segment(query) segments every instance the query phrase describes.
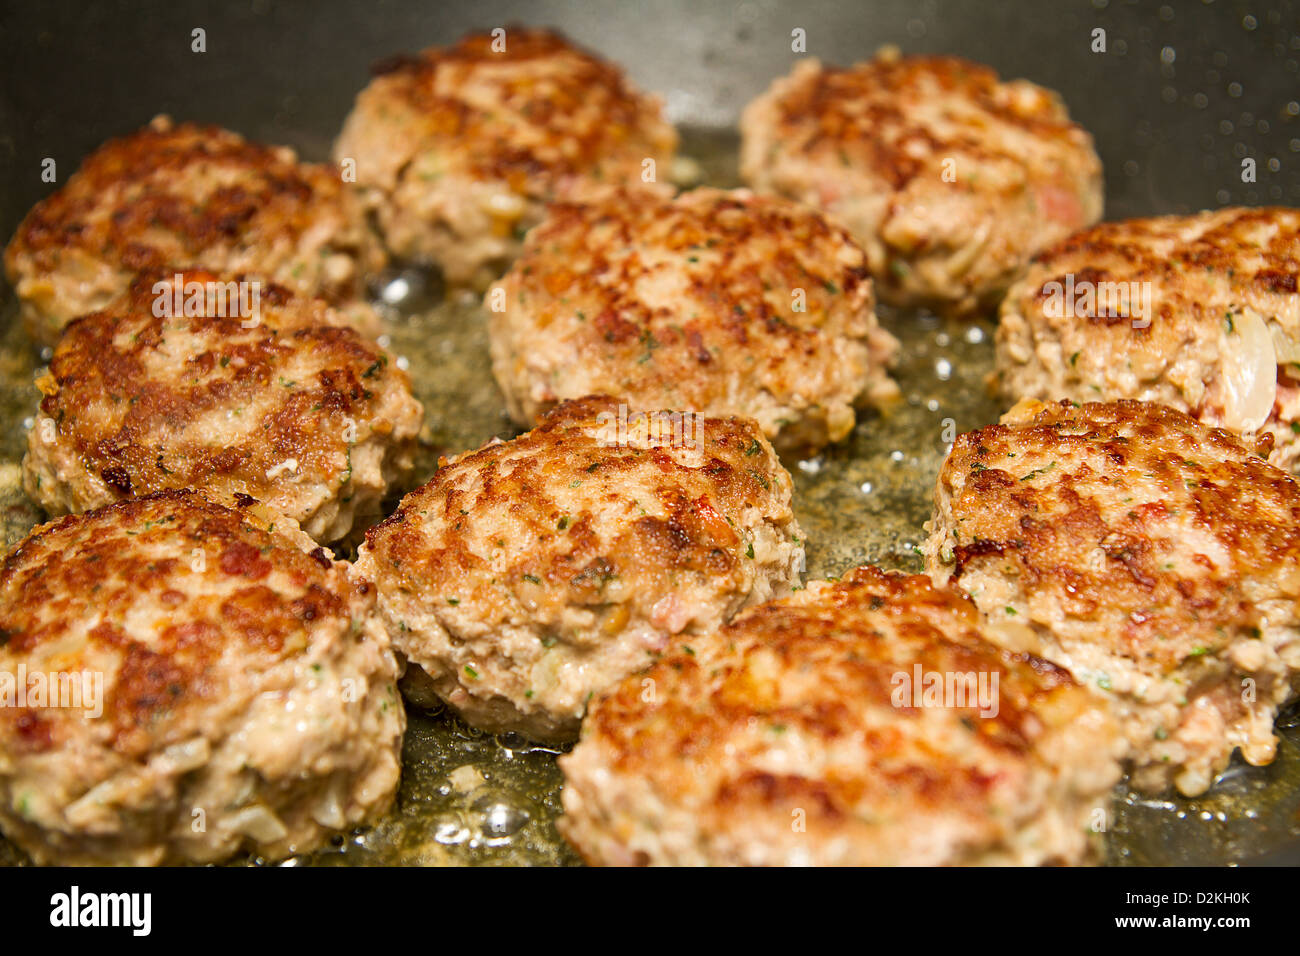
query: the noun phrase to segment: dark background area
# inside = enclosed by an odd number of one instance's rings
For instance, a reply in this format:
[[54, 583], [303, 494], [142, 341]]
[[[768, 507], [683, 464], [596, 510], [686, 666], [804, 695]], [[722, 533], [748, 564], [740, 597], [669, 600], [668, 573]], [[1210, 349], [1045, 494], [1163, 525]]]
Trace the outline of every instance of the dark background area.
[[[40, 182], [40, 161], [53, 156], [63, 183], [86, 153], [104, 140], [141, 126], [157, 112], [224, 125], [256, 139], [293, 144], [308, 158], [322, 159], [373, 62], [389, 54], [452, 41], [465, 31], [519, 22], [555, 26], [626, 67], [640, 86], [663, 94], [675, 123], [732, 126], [745, 103], [791, 66], [790, 31], [799, 26], [807, 32], [808, 54], [842, 64], [868, 57], [882, 43], [897, 42], [906, 52], [952, 52], [991, 64], [1006, 76], [1023, 76], [1061, 91], [1075, 118], [1095, 135], [1108, 179], [1108, 217], [1183, 211], [1231, 203], [1300, 203], [1300, 8], [1296, 4], [1190, 0], [1166, 3], [1115, 0], [912, 0], [779, 2], [775, 0], [627, 2], [557, 0], [438, 3], [427, 0], [281, 2], [3, 2], [0, 6], [0, 236], [8, 237], [29, 207], [54, 187]], [[1241, 158], [1255, 158], [1258, 183], [1241, 183]], [[191, 53], [191, 30], [206, 30], [207, 53]], [[1107, 52], [1090, 52], [1094, 28], [1106, 30]]]

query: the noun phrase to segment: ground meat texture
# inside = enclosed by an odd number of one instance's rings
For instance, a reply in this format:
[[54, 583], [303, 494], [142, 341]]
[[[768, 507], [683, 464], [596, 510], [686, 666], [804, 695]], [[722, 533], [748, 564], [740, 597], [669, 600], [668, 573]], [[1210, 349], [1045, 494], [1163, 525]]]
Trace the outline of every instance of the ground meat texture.
[[522, 235], [540, 219], [547, 201], [593, 194], [617, 185], [663, 188], [677, 143], [676, 131], [662, 118], [660, 100], [635, 90], [618, 68], [546, 30], [506, 28], [504, 53], [494, 50], [490, 33], [469, 35], [452, 47], [435, 48], [380, 64], [372, 81], [359, 95], [333, 150], [340, 163], [355, 163], [357, 188], [388, 248], [398, 257], [435, 262], [451, 284], [484, 288], [519, 252]]
[[691, 408], [707, 415], [737, 414], [755, 418], [780, 451], [808, 451], [845, 437], [855, 423], [855, 405], [889, 403], [899, 392], [888, 371], [899, 343], [878, 325], [864, 255], [847, 233], [808, 208], [778, 197], [757, 197], [744, 190], [697, 189], [672, 199], [646, 194], [616, 195], [599, 202], [556, 204], [527, 240], [522, 257], [486, 295], [494, 372], [516, 420], [532, 424], [558, 401], [596, 392], [623, 396], [639, 407]]
[[1026, 400], [995, 425], [960, 436], [940, 472], [930, 535], [923, 549], [932, 578], [963, 587], [990, 619], [1000, 622], [1009, 647], [1030, 650], [1064, 667], [1114, 706], [1128, 738], [1132, 785], [1154, 792], [1172, 785], [1191, 796], [1209, 788], [1236, 748], [1251, 765], [1268, 764], [1276, 754], [1272, 723], [1300, 667], [1300, 485], [1265, 460], [1267, 441], [1255, 446], [1164, 406], [1137, 402], [1042, 404]]
[[514, 731], [545, 743], [572, 740], [591, 696], [725, 621], [747, 604], [785, 593], [800, 580], [804, 542], [790, 506], [792, 482], [754, 422], [742, 419], [697, 419], [678, 435], [638, 427], [632, 411], [620, 436], [618, 402], [594, 397], [562, 404], [536, 429], [510, 442], [497, 442], [445, 462], [428, 484], [404, 498], [396, 513], [368, 533], [352, 572], [359, 580], [373, 581], [393, 643], [410, 662], [404, 689], [421, 704], [437, 694], [473, 725], [492, 732]]
[[1101, 224], [1069, 238], [1043, 253], [1004, 299], [996, 338], [999, 387], [1010, 403], [1023, 398], [1084, 401], [1145, 400], [1176, 407], [1208, 424], [1273, 437], [1272, 463], [1295, 473], [1300, 464], [1300, 210], [1277, 208], [1229, 208], [1187, 216], [1170, 216]]
[[319, 300], [296, 297], [277, 285], [259, 288], [260, 313], [251, 319], [205, 294], [196, 315], [155, 316], [155, 305], [178, 289], [236, 288], [248, 279], [191, 271], [177, 274], [141, 274], [124, 297], [104, 311], [78, 319], [66, 330], [38, 387], [44, 392], [23, 463], [25, 492], [51, 515], [89, 510], [128, 496], [169, 488], [199, 486], [248, 495], [282, 511], [319, 542], [335, 542], [379, 517], [383, 495], [409, 475], [423, 409], [411, 395], [408, 377], [381, 348], [343, 324], [343, 317]]
[[[1063, 671], [1042, 660], [996, 648], [973, 605], [954, 591], [934, 588], [926, 578], [859, 567], [837, 582], [815, 582], [793, 597], [749, 609], [721, 630], [620, 684], [593, 705], [576, 749], [559, 760], [565, 777], [561, 831], [589, 863], [611, 865], [902, 865], [1078, 863], [1092, 858], [1096, 842], [1088, 834], [1107, 813], [1110, 789], [1119, 778], [1119, 734], [1111, 715]], [[983, 677], [996, 706], [980, 707], [977, 689], [967, 697], [918, 697], [904, 685], [919, 670], [924, 675]]]
[[335, 168], [299, 162], [292, 149], [254, 144], [223, 128], [173, 122], [162, 115], [136, 133], [110, 141], [91, 154], [65, 185], [30, 211], [5, 252], [5, 270], [20, 299], [22, 320], [35, 340], [51, 345], [71, 319], [100, 309], [125, 292], [137, 271], [174, 266], [259, 274], [294, 291], [325, 297], [363, 331], [374, 335], [379, 320], [364, 298], [364, 276], [384, 266], [383, 250], [366, 229], [360, 205]]
[[1002, 82], [989, 68], [953, 57], [905, 56], [888, 47], [870, 61], [839, 69], [806, 58], [746, 108], [742, 116], [741, 174], [752, 187], [804, 201], [844, 224], [864, 247], [880, 298], [886, 303], [960, 313], [991, 307], [1036, 251], [1101, 218], [1102, 170], [1090, 136], [1072, 122], [1057, 94], [1024, 80]]
[[282, 517], [259, 505], [224, 505], [183, 489], [132, 499], [89, 514], [65, 517], [35, 529], [0, 565], [0, 675], [25, 675], [30, 694], [34, 674], [99, 674], [100, 695], [14, 700], [0, 710], [0, 831], [42, 865], [138, 865], [218, 862], [242, 852], [271, 859], [307, 851], [387, 812], [397, 787], [404, 714], [396, 687], [397, 665], [369, 594], [349, 583], [345, 568]]

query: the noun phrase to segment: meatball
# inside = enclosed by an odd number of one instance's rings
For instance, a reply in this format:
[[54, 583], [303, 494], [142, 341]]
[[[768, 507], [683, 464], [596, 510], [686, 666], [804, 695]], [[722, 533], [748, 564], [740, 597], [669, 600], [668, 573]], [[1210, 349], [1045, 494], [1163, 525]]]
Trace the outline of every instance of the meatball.
[[923, 549], [935, 582], [952, 582], [969, 592], [984, 614], [1002, 623], [1008, 646], [1032, 651], [1064, 667], [1114, 705], [1128, 739], [1134, 788], [1155, 792], [1173, 784], [1184, 794], [1197, 795], [1210, 787], [1237, 747], [1250, 764], [1268, 764], [1276, 754], [1272, 723], [1300, 667], [1300, 485], [1264, 459], [1267, 441], [1253, 446], [1165, 406], [1129, 401], [1080, 405], [1067, 401], [1047, 406], [1027, 400], [994, 425], [960, 436], [940, 472], [930, 536]]
[[1003, 301], [996, 339], [999, 387], [1010, 403], [1022, 398], [1109, 401], [1125, 398], [1159, 402], [1189, 413], [1207, 424], [1273, 436], [1272, 463], [1293, 472], [1300, 468], [1300, 210], [1280, 208], [1227, 208], [1190, 216], [1171, 216], [1101, 224], [1071, 237], [1041, 255]]
[[849, 68], [830, 67], [806, 58], [745, 109], [741, 121], [741, 174], [755, 189], [779, 193], [808, 203], [843, 223], [863, 246], [882, 301], [895, 305], [932, 307], [947, 313], [966, 313], [992, 305], [1036, 251], [1101, 217], [1102, 171], [1089, 134], [1072, 122], [1057, 94], [1024, 80], [1003, 82], [987, 67], [952, 57], [904, 56], [888, 47], [874, 59]]
[[510, 28], [502, 37], [476, 33], [447, 48], [435, 48], [380, 64], [370, 85], [360, 93], [333, 151], [340, 164], [354, 164], [358, 189], [389, 250], [397, 256], [437, 264], [450, 284], [483, 289], [518, 254], [522, 235], [539, 220], [548, 200], [592, 194], [608, 187], [657, 181], [676, 151], [677, 133], [662, 117], [660, 99], [637, 92], [615, 66], [569, 43], [563, 36], [545, 30]]
[[344, 567], [274, 511], [252, 503], [230, 508], [190, 490], [174, 490], [128, 500], [85, 515], [69, 516], [34, 529], [0, 564], [0, 817], [0, 830], [39, 863], [147, 865], [221, 861], [243, 851], [273, 859], [300, 852], [387, 812], [398, 784], [405, 716], [396, 691], [397, 664], [374, 610], [374, 596], [349, 584]]
[[533, 432], [447, 460], [429, 483], [405, 497], [394, 515], [369, 531], [352, 572], [360, 580], [373, 581], [394, 646], [410, 661], [405, 689], [421, 704], [438, 695], [471, 724], [491, 732], [514, 731], [544, 743], [572, 740], [591, 695], [725, 621], [743, 606], [785, 593], [799, 582], [803, 558], [801, 534], [790, 507], [792, 481], [754, 422], [663, 411], [635, 412], [601, 396], [561, 404]]
[[846, 437], [855, 423], [854, 405], [887, 402], [899, 394], [887, 372], [899, 343], [878, 325], [864, 255], [846, 232], [811, 210], [778, 197], [757, 197], [748, 192], [698, 189], [672, 199], [647, 194], [615, 195], [598, 202], [557, 204], [526, 241], [524, 254], [487, 296], [493, 368], [515, 420], [531, 424], [558, 401], [596, 392], [624, 396], [637, 407], [687, 407], [708, 415], [738, 414], [756, 419], [779, 450], [809, 450]]
[[101, 309], [124, 292], [136, 273], [147, 269], [190, 266], [225, 272], [254, 272], [298, 292], [326, 297], [363, 331], [375, 333], [379, 319], [364, 299], [364, 275], [383, 267], [383, 250], [366, 228], [360, 205], [334, 168], [300, 162], [291, 148], [259, 145], [223, 129], [186, 123], [178, 125], [161, 115], [143, 130], [107, 143], [91, 154], [63, 187], [30, 210], [5, 252], [5, 270], [21, 302], [21, 315], [29, 332], [39, 343], [52, 344], [71, 319]]
[[816, 582], [795, 596], [745, 611], [728, 626], [624, 682], [593, 704], [576, 749], [559, 760], [565, 779], [560, 830], [589, 863], [611, 865], [899, 865], [1076, 863], [1091, 859], [1093, 842], [1086, 831], [1104, 820], [1111, 788], [1119, 778], [1119, 732], [1110, 714], [1058, 668], [1027, 655], [1004, 652], [988, 641], [974, 606], [955, 592], [934, 588], [926, 578], [859, 567], [839, 582]]
[[[320, 300], [293, 296], [283, 288], [245, 279], [194, 271], [172, 275], [141, 274], [124, 297], [104, 311], [81, 318], [67, 328], [38, 387], [44, 392], [23, 463], [25, 491], [51, 515], [89, 510], [128, 496], [169, 488], [200, 486], [250, 495], [284, 512], [319, 542], [336, 541], [378, 514], [386, 491], [409, 474], [423, 409], [410, 393], [409, 380], [382, 349], [341, 323], [344, 319]], [[240, 302], [257, 305], [253, 316], [241, 316]]]

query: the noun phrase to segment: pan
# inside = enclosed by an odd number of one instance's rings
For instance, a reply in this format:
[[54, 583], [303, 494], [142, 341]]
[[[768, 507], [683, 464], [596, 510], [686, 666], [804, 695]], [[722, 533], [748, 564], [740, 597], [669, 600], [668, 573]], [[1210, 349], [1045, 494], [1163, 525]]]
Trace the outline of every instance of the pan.
[[[704, 184], [738, 186], [736, 120], [744, 104], [792, 66], [791, 30], [805, 30], [808, 54], [847, 65], [892, 42], [905, 52], [947, 52], [990, 64], [1005, 77], [1025, 77], [1061, 92], [1074, 118], [1094, 135], [1106, 172], [1106, 218], [1186, 212], [1230, 204], [1300, 204], [1300, 12], [1294, 4], [1080, 2], [777, 2], [769, 0], [717, 3], [492, 2], [432, 4], [414, 1], [192, 4], [148, 1], [8, 5], [0, 40], [0, 235], [9, 237], [29, 207], [56, 187], [41, 179], [42, 162], [54, 159], [61, 183], [100, 142], [140, 127], [158, 113], [225, 126], [256, 140], [293, 145], [306, 159], [323, 160], [372, 63], [402, 52], [450, 42], [466, 32], [516, 22], [552, 26], [620, 64], [640, 87], [660, 93]], [[904, 343], [898, 377], [906, 401], [896, 414], [864, 417], [849, 439], [810, 459], [791, 461], [797, 516], [809, 539], [808, 575], [831, 577], [863, 562], [913, 571], [947, 434], [989, 424], [1004, 410], [984, 385], [993, 360], [990, 319], [952, 323], [922, 312], [881, 308], [881, 322]], [[555, 830], [562, 785], [554, 748], [476, 731], [446, 713], [412, 711], [403, 754], [404, 777], [396, 809], [378, 825], [292, 863], [319, 865], [412, 864], [571, 864], [578, 860]], [[1211, 792], [1197, 798], [1141, 796], [1120, 785], [1105, 850], [1108, 864], [1300, 863], [1300, 711], [1279, 718], [1279, 757], [1267, 768], [1234, 762]], [[389, 305], [390, 350], [405, 357], [428, 422], [416, 479], [427, 480], [438, 458], [513, 433], [489, 370], [485, 317], [477, 304], [444, 298], [436, 275], [412, 267], [382, 276], [375, 290]], [[20, 491], [19, 466], [37, 401], [34, 380], [45, 358], [18, 327], [13, 289], [0, 285], [0, 529], [9, 547], [43, 517]], [[23, 864], [23, 855], [0, 840], [0, 863]], [[1256, 181], [1244, 182], [1239, 170], [1247, 157], [1256, 160]], [[204, 52], [193, 49], [194, 30], [204, 31]]]

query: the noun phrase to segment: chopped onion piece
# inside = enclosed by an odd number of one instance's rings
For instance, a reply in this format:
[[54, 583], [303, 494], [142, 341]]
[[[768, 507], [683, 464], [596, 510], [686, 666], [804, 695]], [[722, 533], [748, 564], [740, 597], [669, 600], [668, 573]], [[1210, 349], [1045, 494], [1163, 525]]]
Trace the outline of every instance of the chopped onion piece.
[[1273, 338], [1263, 318], [1255, 311], [1247, 309], [1233, 318], [1233, 330], [1225, 335], [1223, 362], [1223, 397], [1225, 424], [1231, 428], [1248, 433], [1257, 431], [1271, 414], [1276, 399], [1277, 377], [1277, 359]]
[[188, 772], [206, 764], [211, 757], [211, 748], [206, 738], [199, 737], [170, 746], [163, 751], [159, 758], [169, 773], [176, 774]]
[[347, 822], [338, 783], [330, 785], [318, 799], [311, 815], [314, 820], [322, 826], [330, 829], [339, 830], [343, 829]]
[[1300, 343], [1289, 337], [1276, 322], [1269, 322], [1269, 328], [1273, 342], [1278, 364], [1300, 364]]
[[279, 817], [264, 805], [251, 805], [235, 812], [228, 820], [229, 827], [236, 832], [247, 836], [263, 844], [275, 843], [288, 835], [288, 831]]

